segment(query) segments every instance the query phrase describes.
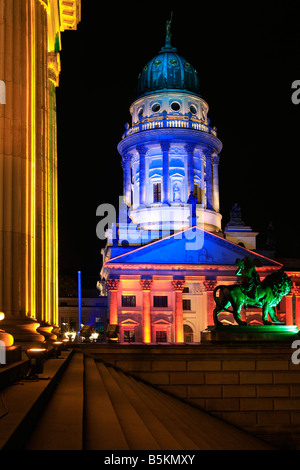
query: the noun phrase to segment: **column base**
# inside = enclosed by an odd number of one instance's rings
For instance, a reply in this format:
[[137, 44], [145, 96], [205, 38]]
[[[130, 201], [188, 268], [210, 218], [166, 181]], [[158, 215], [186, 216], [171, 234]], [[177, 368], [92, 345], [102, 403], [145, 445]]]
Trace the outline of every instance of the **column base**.
[[1, 345], [4, 344], [5, 346], [5, 348], [11, 347], [14, 343], [14, 337], [10, 334], [4, 331], [5, 330], [0, 330], [0, 339]]
[[37, 327], [36, 331], [40, 334], [43, 335], [46, 341], [55, 341], [57, 340], [57, 336], [53, 331], [55, 327], [51, 325], [48, 323], [43, 322]]
[[5, 332], [12, 335], [16, 343], [41, 343], [45, 341], [45, 337], [36, 331], [40, 324], [35, 320], [25, 317], [21, 318], [15, 319], [6, 319], [1, 322], [1, 328], [2, 326], [5, 328]]

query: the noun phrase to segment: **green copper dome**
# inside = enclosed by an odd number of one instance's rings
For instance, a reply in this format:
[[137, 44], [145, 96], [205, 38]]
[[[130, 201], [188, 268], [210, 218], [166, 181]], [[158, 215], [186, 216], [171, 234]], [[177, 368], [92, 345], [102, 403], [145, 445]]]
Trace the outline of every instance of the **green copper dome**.
[[166, 42], [166, 44], [156, 56], [151, 60], [145, 66], [139, 76], [137, 93], [139, 97], [145, 95], [163, 91], [176, 91], [191, 92], [200, 95], [199, 86], [199, 81], [197, 73], [193, 66], [184, 58], [177, 53], [177, 49]]

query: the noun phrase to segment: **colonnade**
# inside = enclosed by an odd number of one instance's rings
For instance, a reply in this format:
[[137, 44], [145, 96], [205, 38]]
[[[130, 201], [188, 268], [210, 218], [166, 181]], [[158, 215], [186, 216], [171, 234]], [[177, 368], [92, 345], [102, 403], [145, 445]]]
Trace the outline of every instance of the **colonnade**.
[[[139, 197], [139, 208], [146, 207], [146, 189], [147, 183], [146, 158], [149, 148], [144, 144], [136, 146], [133, 152], [127, 152], [122, 156], [123, 178], [123, 193], [126, 204], [130, 207], [133, 203], [131, 193], [132, 189], [132, 179], [133, 155], [136, 149], [138, 154], [139, 170], [139, 185], [138, 189]], [[201, 157], [202, 163], [201, 168], [201, 172], [205, 173], [203, 186], [206, 194], [205, 201], [205, 208], [214, 211], [219, 212], [219, 181], [218, 174], [219, 156], [215, 155], [212, 150], [206, 149], [201, 152]], [[170, 183], [170, 150], [172, 145], [170, 141], [161, 141], [160, 144], [162, 155], [162, 198], [161, 202], [165, 205], [169, 205], [172, 201]], [[196, 143], [190, 143], [184, 144], [184, 150], [186, 154], [186, 162], [185, 166], [186, 170], [187, 194], [187, 200], [189, 193], [194, 192], [195, 186], [194, 154], [196, 147]], [[133, 184], [137, 184], [134, 180]]]
[[[139, 314], [141, 313], [141, 331], [140, 338], [145, 343], [155, 342], [155, 337], [153, 336], [154, 326], [152, 322], [154, 321], [153, 312], [151, 305], [151, 294], [154, 282], [151, 277], [142, 275], [139, 281], [136, 279], [136, 287], [131, 288], [132, 295], [137, 295], [142, 290], [141, 306], [137, 305]], [[172, 314], [173, 318], [171, 329], [172, 329], [172, 341], [179, 343], [184, 342], [183, 313], [183, 292], [186, 282], [183, 276], [175, 276], [169, 283], [169, 290], [164, 295], [170, 294], [173, 298], [172, 304], [173, 308]], [[106, 282], [110, 298], [109, 304], [110, 308], [109, 315], [109, 323], [113, 325], [121, 324], [119, 315], [122, 309], [121, 304], [121, 298], [123, 294], [121, 279], [112, 277], [108, 279]], [[206, 280], [201, 282], [201, 293], [198, 295], [205, 295], [202, 306], [205, 310], [201, 313], [206, 318], [205, 325], [213, 325], [213, 312], [214, 306], [213, 291], [217, 284], [217, 280]], [[123, 321], [127, 319], [126, 315], [122, 314]], [[167, 310], [166, 315], [170, 315], [170, 310]]]
[[14, 336], [16, 341], [29, 340], [42, 340], [45, 338], [35, 332], [38, 325], [54, 327], [58, 325], [58, 235], [57, 204], [57, 139], [56, 116], [56, 88], [60, 71], [60, 64], [57, 38], [60, 33], [59, 12], [58, 2], [34, 0], [1, 0], [0, 5], [0, 82], [5, 83], [5, 98], [0, 105], [0, 306], [0, 311], [6, 315], [1, 325]]

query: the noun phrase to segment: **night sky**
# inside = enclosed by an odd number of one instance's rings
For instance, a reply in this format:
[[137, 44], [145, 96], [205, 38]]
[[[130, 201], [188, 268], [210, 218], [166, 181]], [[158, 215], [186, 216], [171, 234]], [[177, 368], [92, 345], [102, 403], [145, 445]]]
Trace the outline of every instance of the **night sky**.
[[220, 202], [224, 228], [229, 219], [229, 212], [235, 201], [241, 206], [244, 222], [260, 233], [257, 240], [258, 248], [265, 249], [266, 231], [271, 220], [276, 231], [277, 255], [283, 257], [300, 257], [298, 188], [300, 184], [299, 164], [300, 152], [300, 106], [292, 103], [292, 83], [300, 78], [300, 33], [299, 22], [300, 6], [298, 1], [247, 2], [111, 2], [108, 6], [102, 2], [93, 0], [82, 0], [82, 19], [77, 31], [63, 32], [62, 39], [60, 86], [57, 90], [58, 138], [59, 209], [59, 273], [74, 276], [81, 270], [83, 286], [94, 288], [101, 268], [101, 249], [106, 243], [96, 238], [96, 208], [103, 203], [111, 203], [117, 207], [119, 197], [122, 193], [122, 171], [117, 146], [130, 119], [129, 106], [134, 101], [138, 75], [146, 63], [156, 55], [164, 44], [166, 21], [173, 9], [172, 46], [196, 68], [200, 81], [201, 95], [209, 105], [209, 117], [212, 125], [217, 127], [219, 137], [223, 144], [219, 166]]

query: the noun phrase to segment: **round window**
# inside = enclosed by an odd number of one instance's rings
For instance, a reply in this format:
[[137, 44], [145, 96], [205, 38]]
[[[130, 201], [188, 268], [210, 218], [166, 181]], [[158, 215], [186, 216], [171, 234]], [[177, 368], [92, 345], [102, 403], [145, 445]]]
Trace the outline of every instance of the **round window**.
[[173, 102], [171, 105], [172, 110], [175, 111], [179, 111], [180, 109], [180, 104], [177, 102]]
[[193, 105], [190, 106], [190, 111], [192, 114], [196, 114], [197, 112], [197, 108]]
[[160, 110], [160, 104], [158, 103], [156, 103], [152, 105], [152, 111], [156, 113], [157, 112]]
[[177, 65], [177, 63], [178, 63], [176, 59], [173, 58], [170, 60], [170, 64], [173, 65]]

